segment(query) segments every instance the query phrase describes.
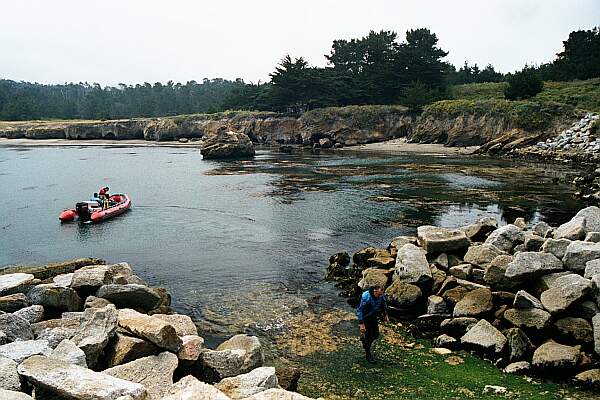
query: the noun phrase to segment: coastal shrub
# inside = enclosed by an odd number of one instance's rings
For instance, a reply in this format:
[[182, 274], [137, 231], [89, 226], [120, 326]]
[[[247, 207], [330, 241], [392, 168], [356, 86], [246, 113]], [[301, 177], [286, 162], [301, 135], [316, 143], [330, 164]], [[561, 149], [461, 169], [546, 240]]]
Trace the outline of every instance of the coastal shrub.
[[507, 77], [508, 86], [504, 90], [505, 99], [514, 100], [527, 99], [533, 97], [542, 91], [543, 87], [543, 82], [539, 77], [534, 68], [526, 66], [524, 69]]
[[551, 125], [555, 118], [573, 114], [576, 109], [572, 106], [555, 102], [533, 101], [528, 100], [516, 101], [511, 101], [499, 99], [477, 101], [473, 100], [449, 100], [439, 101], [429, 105], [424, 108], [424, 116], [430, 116], [441, 119], [446, 118], [455, 118], [462, 115], [470, 115], [481, 116], [486, 115], [505, 118], [515, 127], [530, 131], [542, 130]]
[[337, 107], [330, 107], [311, 110], [304, 113], [301, 118], [304, 122], [316, 124], [333, 122], [337, 119], [352, 119], [358, 127], [368, 128], [381, 121], [387, 116], [393, 114], [399, 114], [408, 112], [408, 108], [403, 106], [393, 105], [371, 105], [355, 106]]

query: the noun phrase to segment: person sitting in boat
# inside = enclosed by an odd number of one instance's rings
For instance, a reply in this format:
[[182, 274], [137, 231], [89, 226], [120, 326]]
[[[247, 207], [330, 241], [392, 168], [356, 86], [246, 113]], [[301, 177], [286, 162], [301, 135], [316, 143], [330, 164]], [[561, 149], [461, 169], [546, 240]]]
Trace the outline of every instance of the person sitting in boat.
[[102, 207], [103, 203], [102, 199], [99, 197], [98, 193], [94, 193], [92, 199], [91, 197], [91, 201], [93, 201], [97, 202], [98, 206], [98, 207]]

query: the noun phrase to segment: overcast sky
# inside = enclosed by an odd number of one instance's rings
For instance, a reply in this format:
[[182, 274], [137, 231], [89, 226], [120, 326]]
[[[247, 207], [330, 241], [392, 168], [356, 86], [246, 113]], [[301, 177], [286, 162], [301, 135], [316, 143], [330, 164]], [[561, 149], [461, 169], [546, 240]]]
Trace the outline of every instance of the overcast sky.
[[446, 60], [459, 67], [465, 60], [483, 66], [490, 63], [503, 72], [519, 69], [526, 63], [540, 63], [552, 60], [571, 31], [600, 25], [600, 0], [300, 0], [296, 1], [274, 0], [163, 0], [3, 0], [0, 9], [0, 78], [44, 83], [95, 82], [105, 85], [166, 81], [183, 82], [218, 77], [256, 82], [268, 80], [268, 75], [284, 55], [303, 56], [313, 65], [324, 66], [333, 40], [363, 37], [370, 30], [395, 30], [403, 41], [405, 31], [412, 28], [427, 27], [438, 35], [440, 47], [450, 53]]

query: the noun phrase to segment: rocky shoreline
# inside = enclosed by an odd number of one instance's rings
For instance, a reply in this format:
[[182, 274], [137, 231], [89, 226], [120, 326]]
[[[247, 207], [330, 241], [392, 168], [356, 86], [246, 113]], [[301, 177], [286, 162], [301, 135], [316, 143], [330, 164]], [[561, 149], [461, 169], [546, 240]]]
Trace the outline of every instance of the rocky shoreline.
[[543, 222], [528, 227], [520, 217], [514, 223], [499, 227], [494, 218], [483, 218], [470, 225], [454, 229], [425, 226], [419, 227], [415, 237], [404, 236], [393, 239], [387, 248], [364, 248], [350, 257], [345, 251], [331, 256], [327, 276], [347, 296], [355, 300], [362, 290], [374, 285], [385, 285], [388, 302], [394, 314], [408, 321], [414, 331], [431, 339], [439, 354], [449, 354], [456, 350], [468, 350], [492, 361], [507, 373], [569, 379], [577, 385], [599, 388], [600, 381], [600, 208], [592, 206], [581, 210], [572, 220], [558, 227], [552, 227]]
[[8, 400], [48, 400], [69, 399], [128, 400], [239, 399], [258, 400], [281, 399], [300, 400], [309, 398], [294, 392], [299, 378], [299, 373], [266, 366], [260, 341], [256, 337], [243, 334], [233, 336], [214, 349], [208, 349], [190, 317], [174, 313], [170, 307], [171, 298], [166, 289], [148, 286], [126, 263], [107, 264], [102, 260], [85, 258], [44, 265], [21, 265], [0, 267], [0, 398]]

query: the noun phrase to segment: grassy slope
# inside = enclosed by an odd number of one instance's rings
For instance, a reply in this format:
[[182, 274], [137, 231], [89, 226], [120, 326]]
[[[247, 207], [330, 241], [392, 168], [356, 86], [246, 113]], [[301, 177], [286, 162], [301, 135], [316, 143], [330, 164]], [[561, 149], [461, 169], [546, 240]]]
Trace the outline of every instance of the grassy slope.
[[[564, 82], [545, 82], [543, 91], [531, 100], [562, 103], [570, 105], [580, 109], [596, 112], [600, 112], [600, 78], [590, 79], [591, 80]], [[454, 86], [453, 90], [454, 98], [462, 100], [479, 100], [500, 99], [504, 99], [503, 90], [507, 83], [483, 83], [479, 84], [472, 84], [458, 85]]]
[[[461, 399], [465, 398], [492, 399], [518, 398], [523, 399], [599, 399], [594, 394], [556, 383], [548, 383], [541, 380], [506, 374], [491, 364], [475, 356], [465, 352], [457, 352], [445, 357], [430, 352], [430, 344], [426, 341], [416, 341], [404, 332], [402, 328], [391, 326], [376, 344], [375, 353], [379, 361], [375, 366], [364, 362], [357, 337], [346, 337], [336, 351], [316, 353], [303, 359], [304, 372], [300, 382], [299, 391], [304, 394], [316, 397], [321, 396], [329, 400], [356, 399], [384, 399], [388, 400], [413, 399]], [[483, 392], [486, 385], [504, 386], [511, 393], [507, 396]]]

